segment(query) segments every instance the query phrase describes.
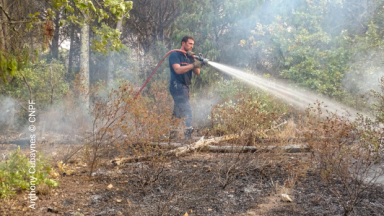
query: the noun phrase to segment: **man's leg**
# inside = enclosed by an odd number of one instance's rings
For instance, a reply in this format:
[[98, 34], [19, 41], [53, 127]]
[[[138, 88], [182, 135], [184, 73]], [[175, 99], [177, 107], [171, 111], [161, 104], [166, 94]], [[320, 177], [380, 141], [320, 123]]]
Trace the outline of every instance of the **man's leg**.
[[[180, 90], [181, 89], [180, 85], [175, 82], [173, 82], [172, 84], [171, 82], [169, 89], [172, 97], [174, 101], [174, 106], [172, 115], [172, 119], [177, 118], [177, 119], [181, 119], [182, 118], [181, 114], [180, 104], [182, 100]], [[173, 125], [170, 132], [170, 139], [174, 139], [178, 138], [179, 135], [178, 126]]]
[[192, 112], [189, 101], [189, 87], [181, 84], [176, 84], [178, 85], [172, 85], [170, 88], [171, 94], [174, 100], [174, 105], [173, 116], [178, 119], [185, 118], [185, 120], [184, 124], [186, 128], [186, 138], [190, 138], [193, 129], [192, 128]]
[[186, 129], [184, 135], [186, 139], [191, 139], [191, 136], [193, 131], [192, 120], [192, 110], [190, 105], [189, 96], [189, 87], [185, 86], [184, 86], [183, 90], [183, 94], [185, 99], [185, 102], [182, 104], [183, 108], [183, 113], [185, 117], [185, 125]]

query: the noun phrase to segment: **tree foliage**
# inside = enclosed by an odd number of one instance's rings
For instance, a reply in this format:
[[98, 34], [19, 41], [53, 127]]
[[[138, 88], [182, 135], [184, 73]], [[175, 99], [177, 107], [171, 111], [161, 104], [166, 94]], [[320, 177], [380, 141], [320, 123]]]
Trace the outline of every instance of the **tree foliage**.
[[350, 20], [345, 20], [340, 23], [341, 28], [337, 26], [331, 30], [329, 21], [334, 17], [333, 10], [341, 11], [345, 5], [349, 9], [348, 5], [341, 2], [313, 1], [296, 1], [297, 5], [295, 5], [290, 13], [281, 13], [285, 16], [275, 15], [272, 22], [265, 24], [258, 22], [252, 31], [252, 37], [241, 39], [239, 45], [248, 50], [252, 50], [253, 54], [257, 60], [257, 66], [273, 74], [287, 78], [297, 85], [305, 87], [322, 94], [341, 99], [346, 96], [346, 90], [353, 94], [358, 92], [355, 87], [359, 88], [358, 83], [359, 76], [367, 76], [373, 65], [379, 66], [377, 59], [378, 55], [381, 51], [381, 46], [383, 39], [374, 20], [380, 13], [367, 19], [367, 13], [361, 14], [366, 18], [359, 23], [364, 26], [365, 32], [357, 32], [349, 27], [353, 26]]

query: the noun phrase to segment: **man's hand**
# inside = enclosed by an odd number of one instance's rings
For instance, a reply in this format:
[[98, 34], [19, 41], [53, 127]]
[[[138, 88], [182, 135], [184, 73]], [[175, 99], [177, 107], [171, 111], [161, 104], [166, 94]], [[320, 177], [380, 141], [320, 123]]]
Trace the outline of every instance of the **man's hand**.
[[187, 56], [190, 61], [190, 63], [194, 63], [195, 62], [195, 58], [193, 57], [194, 53], [195, 52], [189, 51], [188, 51], [186, 55], [187, 55]]
[[186, 53], [187, 57], [192, 57], [193, 59], [193, 56], [195, 53], [191, 51], [189, 51]]
[[198, 60], [196, 61], [194, 61], [193, 64], [194, 68], [201, 68], [202, 66], [202, 62]]

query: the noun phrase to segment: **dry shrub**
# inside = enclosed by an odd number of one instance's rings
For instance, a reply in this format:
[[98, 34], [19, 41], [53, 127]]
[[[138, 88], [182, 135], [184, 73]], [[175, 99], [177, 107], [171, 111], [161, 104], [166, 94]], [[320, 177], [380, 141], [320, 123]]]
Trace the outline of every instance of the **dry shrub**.
[[288, 162], [284, 163], [284, 168], [288, 175], [284, 182], [284, 187], [292, 189], [298, 183], [300, 183], [300, 180], [305, 178], [306, 176], [306, 174], [310, 167], [309, 167], [308, 163], [304, 161], [297, 160], [293, 162]]
[[315, 169], [319, 171], [322, 179], [344, 209], [344, 215], [348, 215], [352, 212], [354, 207], [360, 202], [368, 189], [374, 187], [377, 178], [384, 174], [384, 170], [375, 168], [375, 162], [377, 159], [377, 149], [373, 141], [378, 136], [380, 137], [382, 133], [381, 129], [371, 127], [367, 127], [367, 121], [362, 119], [358, 121], [351, 122], [347, 116], [341, 117], [334, 113], [327, 113], [325, 118], [321, 118], [322, 112], [321, 103], [315, 103], [315, 106], [311, 107], [307, 110], [307, 127], [303, 134], [306, 138], [312, 150], [313, 164]]
[[40, 184], [36, 187], [36, 191], [38, 195], [46, 195], [50, 194], [50, 189], [48, 185], [44, 183], [41, 184]]
[[272, 110], [267, 110], [263, 107], [266, 106], [260, 101], [251, 97], [244, 95], [240, 95], [239, 100], [235, 103], [231, 101], [225, 103], [221, 105], [216, 106], [212, 111], [210, 117], [214, 135], [235, 134], [244, 134], [256, 137], [266, 137], [266, 131], [272, 128], [273, 122], [277, 121], [282, 114], [276, 113]]
[[154, 99], [149, 98], [135, 97], [135, 93], [132, 87], [127, 83], [122, 83], [118, 89], [111, 92], [105, 97], [94, 97], [98, 99], [92, 103], [91, 111], [92, 121], [92, 137], [90, 141], [85, 155], [88, 161], [90, 168], [90, 175], [95, 169], [103, 155], [109, 155], [110, 151], [118, 150], [124, 155], [128, 154], [133, 157], [158, 153], [161, 160], [161, 149], [157, 146], [152, 144], [155, 142], [168, 141], [169, 137], [170, 129], [173, 125], [181, 123], [180, 121], [172, 119], [171, 110], [169, 103], [165, 103], [167, 95], [155, 89], [160, 85], [154, 85], [155, 91]]
[[284, 139], [285, 138], [296, 137], [297, 131], [297, 126], [292, 118], [285, 122], [282, 122], [286, 124], [282, 125], [281, 130], [279, 126], [277, 129], [280, 129], [276, 131], [275, 129], [276, 137]]
[[221, 188], [224, 189], [236, 179], [242, 176], [246, 175], [257, 168], [261, 170], [266, 163], [266, 160], [262, 160], [260, 156], [256, 154], [250, 153], [243, 153], [233, 154], [229, 153], [219, 156], [217, 156], [222, 158], [215, 168], [215, 175], [218, 182]]
[[211, 117], [212, 130], [213, 135], [239, 134], [239, 138], [232, 140], [228, 143], [224, 143], [221, 145], [229, 145], [235, 147], [255, 146], [260, 147], [256, 152], [250, 153], [233, 153], [229, 147], [228, 153], [220, 155], [221, 160], [215, 168], [216, 178], [220, 186], [224, 189], [229, 185], [237, 178], [241, 176], [246, 175], [252, 170], [258, 169], [262, 171], [267, 166], [274, 167], [278, 165], [282, 152], [280, 148], [270, 149], [272, 148], [263, 148], [267, 145], [277, 146], [281, 143], [271, 142], [264, 142], [265, 138], [270, 138], [270, 134], [274, 135], [275, 126], [282, 122], [283, 113], [279, 113], [278, 109], [266, 106], [266, 102], [248, 95], [238, 95], [239, 100], [235, 103], [230, 101], [216, 107], [212, 110]]

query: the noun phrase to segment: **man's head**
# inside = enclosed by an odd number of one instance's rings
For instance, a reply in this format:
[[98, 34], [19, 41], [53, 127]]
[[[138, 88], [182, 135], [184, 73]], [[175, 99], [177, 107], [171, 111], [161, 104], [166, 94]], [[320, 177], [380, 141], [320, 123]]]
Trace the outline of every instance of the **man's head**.
[[184, 36], [181, 42], [181, 49], [187, 51], [192, 51], [194, 44], [194, 39], [190, 36]]

